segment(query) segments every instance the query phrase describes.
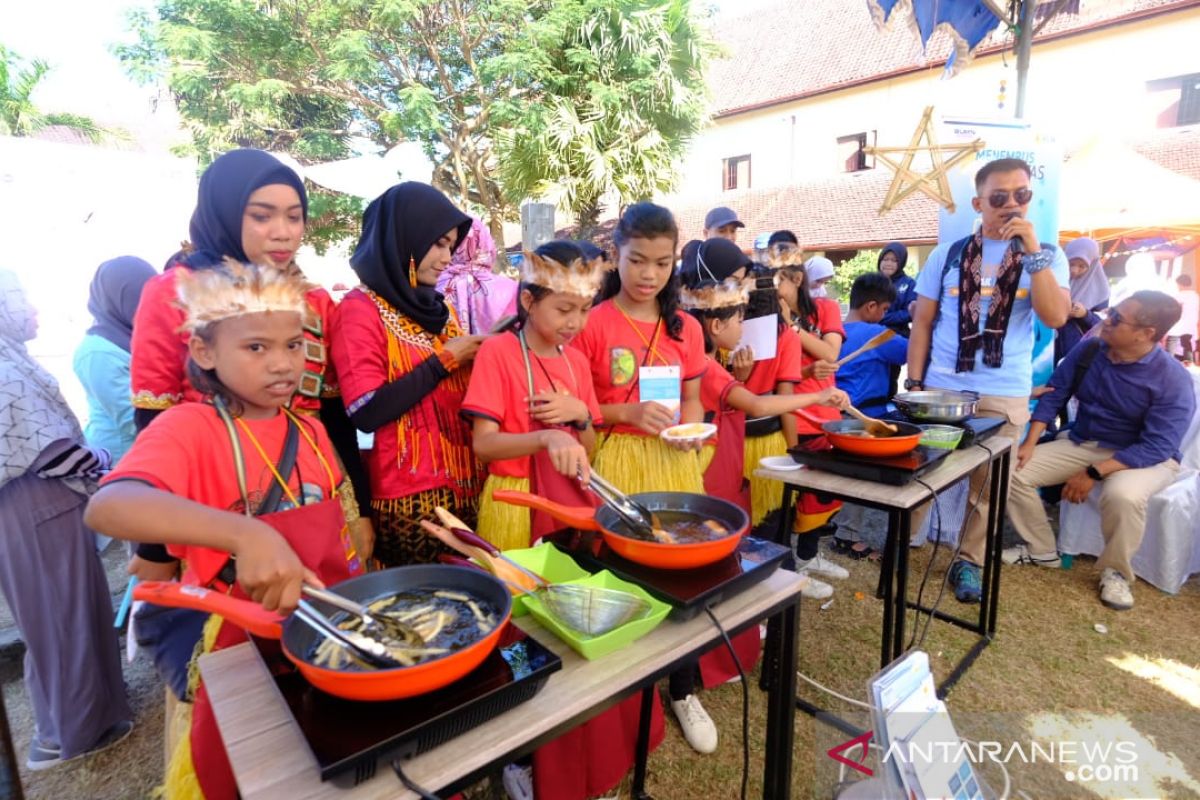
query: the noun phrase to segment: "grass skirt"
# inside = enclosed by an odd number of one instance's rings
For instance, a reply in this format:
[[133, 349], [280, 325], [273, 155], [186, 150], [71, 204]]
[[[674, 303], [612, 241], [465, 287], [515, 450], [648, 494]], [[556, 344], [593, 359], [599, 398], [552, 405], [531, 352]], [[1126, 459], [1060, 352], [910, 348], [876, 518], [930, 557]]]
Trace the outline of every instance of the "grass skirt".
[[712, 460], [715, 448], [706, 445], [699, 453], [693, 451], [683, 452], [670, 447], [658, 438], [646, 435], [614, 433], [606, 437], [592, 461], [596, 470], [623, 492], [628, 494], [665, 491], [704, 493], [703, 473]]
[[489, 475], [484, 484], [479, 509], [477, 534], [501, 550], [528, 548], [531, 544], [531, 515], [529, 509], [493, 500], [492, 493], [497, 490], [511, 490], [529, 492], [530, 484], [529, 478]]
[[753, 475], [754, 471], [759, 468], [759, 462], [763, 457], [787, 455], [787, 442], [781, 430], [767, 435], [745, 438], [743, 475], [750, 481], [752, 518], [751, 527], [759, 525], [765, 517], [782, 506], [783, 485], [780, 481], [758, 478]]

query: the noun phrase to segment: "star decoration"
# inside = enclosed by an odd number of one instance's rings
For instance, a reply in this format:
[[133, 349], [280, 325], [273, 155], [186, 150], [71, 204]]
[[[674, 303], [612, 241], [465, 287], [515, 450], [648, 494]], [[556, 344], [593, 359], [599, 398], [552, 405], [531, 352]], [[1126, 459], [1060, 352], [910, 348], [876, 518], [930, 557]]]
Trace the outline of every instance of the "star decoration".
[[[878, 213], [883, 216], [914, 192], [922, 191], [953, 214], [955, 206], [947, 177], [948, 170], [976, 154], [985, 147], [981, 138], [967, 144], [951, 145], [938, 145], [932, 122], [933, 106], [925, 109], [908, 147], [866, 147], [864, 152], [875, 157], [893, 170], [895, 175]], [[929, 153], [933, 169], [928, 173], [920, 174], [913, 171], [912, 162], [915, 155], [923, 151]], [[898, 162], [893, 158], [893, 154], [904, 154]], [[921, 145], [922, 138], [927, 142]]]

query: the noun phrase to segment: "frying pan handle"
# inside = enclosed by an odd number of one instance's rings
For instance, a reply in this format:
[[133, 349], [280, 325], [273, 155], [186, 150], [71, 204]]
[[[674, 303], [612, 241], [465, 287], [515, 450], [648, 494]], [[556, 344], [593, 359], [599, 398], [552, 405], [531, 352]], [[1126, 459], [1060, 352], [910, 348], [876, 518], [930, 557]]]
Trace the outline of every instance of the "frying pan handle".
[[149, 581], [139, 583], [134, 589], [134, 598], [163, 606], [192, 609], [217, 614], [260, 638], [281, 639], [283, 617], [276, 613], [265, 610], [260, 604], [196, 586], [174, 582]]
[[601, 529], [595, 518], [595, 510], [589, 507], [570, 507], [530, 493], [511, 490], [497, 490], [492, 493], [494, 500], [547, 513], [562, 523], [583, 531], [597, 531]]

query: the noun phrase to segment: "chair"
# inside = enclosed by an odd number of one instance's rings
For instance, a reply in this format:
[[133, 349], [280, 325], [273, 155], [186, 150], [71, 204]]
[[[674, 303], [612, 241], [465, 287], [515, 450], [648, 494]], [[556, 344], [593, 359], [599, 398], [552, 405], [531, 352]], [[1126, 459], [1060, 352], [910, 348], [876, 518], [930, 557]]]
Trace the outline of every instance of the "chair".
[[[1174, 483], [1150, 498], [1147, 508], [1145, 536], [1131, 562], [1136, 576], [1170, 594], [1177, 594], [1190, 575], [1200, 573], [1200, 412], [1193, 417], [1181, 446], [1183, 458], [1179, 475]], [[1059, 551], [1066, 554], [1100, 555], [1104, 542], [1100, 529], [1099, 498], [1101, 487], [1096, 486], [1084, 504], [1060, 503]], [[1192, 369], [1193, 386], [1200, 407], [1200, 370]]]

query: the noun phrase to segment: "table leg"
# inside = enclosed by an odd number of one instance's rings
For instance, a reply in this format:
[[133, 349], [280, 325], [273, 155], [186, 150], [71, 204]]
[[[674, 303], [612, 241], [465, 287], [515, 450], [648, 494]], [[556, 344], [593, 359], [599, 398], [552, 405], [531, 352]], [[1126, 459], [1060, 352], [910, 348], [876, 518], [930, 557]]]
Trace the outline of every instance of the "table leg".
[[651, 724], [653, 712], [655, 685], [651, 684], [642, 690], [635, 758], [634, 775], [631, 789], [631, 793], [634, 800], [652, 800], [645, 790]]
[[789, 800], [794, 741], [794, 726], [796, 702], [797, 634], [799, 603], [798, 596], [796, 601], [771, 618], [768, 626], [779, 628], [774, 644], [774, 652], [771, 659], [772, 667], [769, 685], [763, 783], [763, 800]]
[[998, 492], [992, 495], [993, 500], [991, 505], [996, 509], [996, 521], [993, 548], [991, 552], [992, 570], [990, 592], [985, 592], [983, 601], [988, 606], [986, 628], [989, 639], [996, 634], [1002, 565], [1003, 537], [1002, 533], [1006, 510], [1009, 487], [1011, 448], [999, 458]]
[[907, 604], [907, 581], [908, 575], [912, 517], [911, 510], [907, 509], [899, 513], [899, 534], [897, 538], [896, 548], [895, 623], [891, 658], [888, 663], [897, 658], [904, 652]]
[[886, 667], [891, 661], [891, 653], [894, 619], [893, 590], [897, 559], [896, 554], [900, 539], [900, 512], [893, 510], [888, 512], [888, 530], [877, 590], [877, 598], [883, 600], [883, 627], [881, 641], [881, 667]]
[[[794, 523], [796, 491], [790, 484], [784, 483], [779, 522], [775, 535], [775, 543], [788, 548], [788, 554], [781, 563], [782, 568], [792, 571], [796, 569], [794, 554], [790, 545], [791, 530]], [[773, 641], [778, 634], [778, 627], [773, 616], [767, 623], [767, 639], [764, 643], [759, 685], [760, 691], [768, 691], [770, 687], [768, 677], [774, 666], [772, 662], [776, 650]]]

